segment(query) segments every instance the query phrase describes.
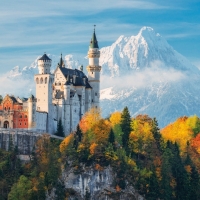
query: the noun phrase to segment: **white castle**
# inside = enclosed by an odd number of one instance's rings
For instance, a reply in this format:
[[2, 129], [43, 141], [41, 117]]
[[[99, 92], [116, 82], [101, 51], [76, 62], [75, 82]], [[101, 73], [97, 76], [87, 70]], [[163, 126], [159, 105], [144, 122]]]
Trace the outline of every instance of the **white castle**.
[[52, 75], [50, 71], [51, 67], [51, 59], [45, 54], [40, 58], [38, 60], [38, 65], [39, 73], [34, 76], [34, 78], [36, 85], [36, 102], [33, 98], [29, 106], [28, 119], [29, 117], [29, 128], [33, 127], [38, 130], [52, 134], [56, 133], [57, 127], [57, 123], [61, 119], [64, 130], [65, 135], [68, 135], [70, 132], [75, 130], [82, 116], [92, 107], [99, 108], [100, 88], [100, 76], [101, 66], [99, 66], [99, 61], [100, 53], [96, 36], [95, 29], [90, 43], [88, 52], [89, 64], [87, 67], [88, 77], [83, 73], [82, 68], [80, 70], [76, 69], [70, 69], [65, 67], [61, 56], [60, 62]]

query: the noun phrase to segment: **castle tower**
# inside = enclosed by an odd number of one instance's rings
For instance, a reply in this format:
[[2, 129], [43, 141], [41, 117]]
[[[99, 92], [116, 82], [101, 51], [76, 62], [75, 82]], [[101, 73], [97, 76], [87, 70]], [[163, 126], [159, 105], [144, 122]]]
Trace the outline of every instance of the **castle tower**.
[[39, 113], [46, 113], [47, 122], [46, 127], [46, 131], [49, 133], [53, 133], [53, 125], [52, 121], [53, 115], [52, 96], [52, 86], [54, 79], [54, 74], [53, 76], [50, 72], [51, 64], [51, 59], [45, 54], [40, 58], [38, 60], [38, 64], [39, 74], [35, 75], [34, 80], [35, 78], [36, 86], [36, 100], [37, 98], [36, 110], [38, 113], [38, 117], [39, 115]]
[[98, 42], [96, 37], [95, 28], [94, 30], [91, 41], [89, 47], [88, 55], [89, 61], [89, 65], [87, 66], [88, 76], [88, 80], [92, 88], [91, 100], [92, 106], [97, 108], [99, 107], [100, 91], [100, 76], [101, 66], [99, 66], [99, 61], [100, 53], [98, 45]]

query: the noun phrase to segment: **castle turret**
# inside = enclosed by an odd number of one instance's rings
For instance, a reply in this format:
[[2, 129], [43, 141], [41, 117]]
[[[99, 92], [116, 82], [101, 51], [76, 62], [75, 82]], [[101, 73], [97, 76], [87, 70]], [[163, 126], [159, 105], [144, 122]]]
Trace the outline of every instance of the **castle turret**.
[[40, 58], [38, 60], [38, 64], [39, 74], [50, 74], [51, 63], [51, 59], [45, 54]]
[[53, 133], [53, 131], [54, 131], [52, 126], [53, 116], [52, 97], [52, 85], [54, 81], [54, 75], [50, 73], [51, 63], [51, 59], [45, 54], [40, 58], [38, 60], [38, 64], [39, 74], [35, 75], [34, 80], [35, 78], [36, 86], [36, 98], [37, 100], [36, 109], [38, 113], [46, 113], [47, 119], [46, 131], [49, 133]]
[[36, 106], [35, 108], [36, 104], [35, 106], [36, 102], [35, 99], [33, 95], [31, 95], [28, 99], [28, 128], [31, 129], [35, 128], [35, 112]]
[[100, 53], [98, 43], [96, 36], [95, 29], [94, 30], [91, 41], [90, 42], [88, 54], [89, 61], [89, 65], [87, 66], [88, 76], [88, 80], [92, 88], [92, 92], [91, 96], [92, 106], [95, 107], [99, 107], [100, 89], [100, 76], [101, 66], [99, 66], [99, 61]]

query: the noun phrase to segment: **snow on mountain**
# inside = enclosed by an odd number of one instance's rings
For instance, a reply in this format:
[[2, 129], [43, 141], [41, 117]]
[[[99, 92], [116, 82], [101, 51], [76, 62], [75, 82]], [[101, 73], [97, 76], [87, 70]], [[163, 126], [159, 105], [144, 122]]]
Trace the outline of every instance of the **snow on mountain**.
[[[184, 57], [172, 48], [162, 36], [149, 27], [143, 27], [136, 36], [127, 37], [122, 35], [110, 46], [101, 48], [100, 66], [102, 66], [101, 85], [101, 104], [103, 116], [108, 116], [112, 111], [121, 110], [127, 105], [132, 115], [147, 114], [158, 119], [159, 125], [162, 127], [176, 119], [178, 117], [184, 115], [191, 115], [196, 114], [200, 116], [200, 86], [200, 72], [198, 68], [193, 65]], [[0, 78], [0, 84], [12, 85], [12, 87], [7, 87], [0, 91], [2, 95], [6, 92], [10, 94], [23, 95], [30, 93], [34, 93], [34, 85], [33, 78], [34, 74], [38, 73], [37, 66], [37, 58], [29, 67], [25, 67], [21, 69], [18, 66]], [[83, 64], [84, 70], [88, 64], [87, 57], [82, 57], [75, 55], [66, 55], [64, 58], [66, 67], [71, 68], [78, 68]], [[52, 60], [52, 71], [55, 69], [61, 56], [49, 55]]]
[[116, 110], [121, 110], [126, 106], [128, 106], [131, 114], [135, 116], [139, 114], [147, 114], [158, 119], [159, 125], [162, 127], [173, 121], [178, 117], [184, 115], [191, 115], [195, 114], [200, 115], [200, 87], [197, 86], [200, 84], [200, 71], [184, 57], [173, 49], [162, 36], [154, 32], [152, 28], [148, 27], [144, 27], [139, 31], [138, 35], [129, 37], [121, 36], [111, 46], [102, 48], [101, 51], [101, 63], [103, 70], [102, 76], [103, 84], [108, 85], [108, 88], [104, 87], [103, 94], [101, 97], [101, 104], [104, 116], [108, 116], [112, 112]]

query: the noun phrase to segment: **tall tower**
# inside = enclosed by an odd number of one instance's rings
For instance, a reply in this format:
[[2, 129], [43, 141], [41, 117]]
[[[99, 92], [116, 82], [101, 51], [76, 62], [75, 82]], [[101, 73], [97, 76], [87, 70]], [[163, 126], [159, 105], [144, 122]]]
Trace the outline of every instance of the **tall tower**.
[[99, 66], [99, 61], [100, 53], [97, 38], [96, 39], [95, 27], [94, 30], [91, 41], [90, 42], [88, 54], [89, 61], [89, 65], [87, 66], [88, 76], [88, 80], [92, 88], [91, 100], [92, 106], [97, 108], [99, 107], [100, 91], [100, 76], [101, 66]]
[[54, 74], [53, 76], [50, 72], [51, 64], [51, 59], [45, 54], [40, 58], [38, 60], [38, 64], [39, 74], [36, 74], [34, 78], [36, 83], [36, 96], [37, 100], [36, 107], [36, 111], [39, 113], [46, 113], [47, 119], [46, 130], [48, 133], [52, 133], [53, 128], [52, 123], [53, 114], [52, 97], [52, 86], [54, 79]]

